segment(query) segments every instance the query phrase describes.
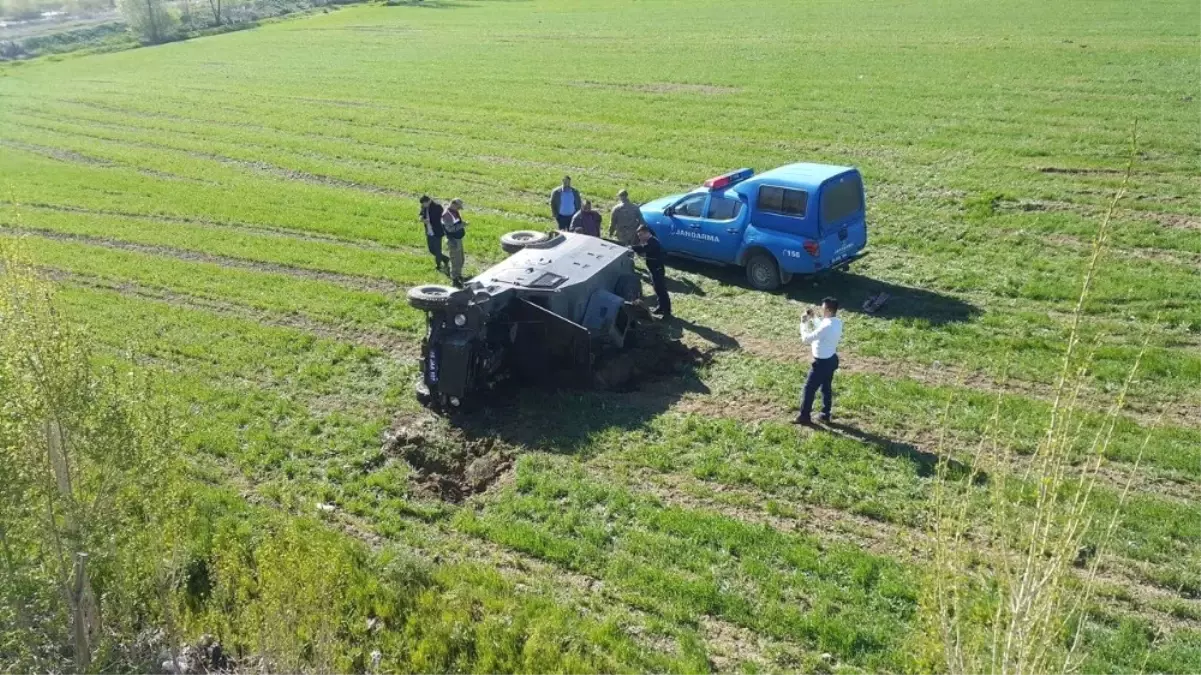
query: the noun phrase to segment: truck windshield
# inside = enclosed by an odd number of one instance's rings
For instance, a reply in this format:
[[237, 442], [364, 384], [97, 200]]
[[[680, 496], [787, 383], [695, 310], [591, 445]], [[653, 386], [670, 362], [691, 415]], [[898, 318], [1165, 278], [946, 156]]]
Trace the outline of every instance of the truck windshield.
[[823, 226], [838, 223], [861, 212], [863, 208], [863, 192], [861, 179], [857, 174], [845, 176], [835, 183], [829, 184], [822, 190], [821, 221]]
[[742, 208], [742, 203], [740, 199], [714, 195], [711, 199], [709, 205], [707, 218], [711, 220], [724, 221], [728, 221], [736, 219], [740, 215]]

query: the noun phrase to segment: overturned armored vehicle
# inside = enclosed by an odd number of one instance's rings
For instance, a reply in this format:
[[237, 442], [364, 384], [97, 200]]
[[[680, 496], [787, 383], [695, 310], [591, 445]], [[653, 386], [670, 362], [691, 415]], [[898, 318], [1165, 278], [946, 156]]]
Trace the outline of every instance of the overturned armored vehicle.
[[633, 319], [628, 304], [641, 296], [640, 280], [635, 271], [632, 251], [623, 246], [583, 234], [519, 232], [503, 236], [502, 245], [512, 256], [468, 281], [462, 289], [440, 286], [419, 286], [408, 291], [409, 304], [427, 312], [428, 330], [421, 351], [422, 376], [417, 388], [422, 401], [441, 408], [458, 408], [473, 395], [511, 377], [538, 383], [554, 379], [575, 383], [590, 382], [593, 362], [605, 352], [623, 348]]

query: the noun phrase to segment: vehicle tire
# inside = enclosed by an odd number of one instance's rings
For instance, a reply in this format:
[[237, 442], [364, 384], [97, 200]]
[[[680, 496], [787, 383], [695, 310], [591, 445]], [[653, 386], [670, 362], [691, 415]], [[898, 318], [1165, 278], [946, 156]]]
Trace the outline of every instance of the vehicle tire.
[[635, 274], [628, 274], [620, 277], [616, 284], [614, 292], [628, 302], [633, 302], [642, 298], [642, 292], [641, 279]]
[[549, 239], [549, 235], [541, 232], [525, 230], [504, 233], [500, 238], [500, 243], [502, 248], [506, 253], [513, 254], [525, 248], [530, 245], [544, 242]]
[[770, 254], [763, 252], [756, 252], [749, 257], [746, 264], [746, 271], [748, 283], [757, 290], [766, 291], [775, 291], [781, 284], [781, 277], [779, 268], [775, 260]]
[[444, 308], [449, 302], [450, 295], [459, 290], [453, 287], [438, 285], [423, 285], [410, 288], [407, 293], [407, 298], [410, 305], [415, 308], [428, 311], [435, 311]]

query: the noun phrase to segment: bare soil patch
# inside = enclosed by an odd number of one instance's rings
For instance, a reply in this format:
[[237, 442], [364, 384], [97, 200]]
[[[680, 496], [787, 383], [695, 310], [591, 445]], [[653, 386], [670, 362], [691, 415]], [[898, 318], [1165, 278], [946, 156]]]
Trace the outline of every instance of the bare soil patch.
[[1051, 166], [1037, 168], [1040, 173], [1049, 174], [1088, 175], [1092, 174], [1099, 175], [1115, 175], [1120, 176], [1125, 174], [1125, 169], [1087, 168], [1070, 168]]
[[93, 157], [69, 150], [5, 139], [0, 141], [0, 145], [11, 147], [59, 161], [97, 166], [114, 166], [114, 162], [101, 158]]
[[429, 494], [450, 503], [460, 503], [470, 496], [483, 492], [512, 467], [513, 453], [489, 437], [469, 438], [457, 430], [444, 425], [432, 413], [422, 412], [396, 420], [385, 438], [384, 449], [387, 454], [403, 458], [416, 471], [418, 487]]
[[614, 391], [634, 391], [647, 381], [675, 375], [702, 366], [711, 360], [715, 350], [706, 351], [686, 344], [682, 340], [666, 338], [654, 324], [640, 324], [633, 334], [634, 345], [605, 359], [593, 373], [594, 385], [600, 389]]
[[607, 83], [591, 81], [573, 82], [573, 86], [588, 88], [599, 88], [660, 94], [669, 94], [684, 93], [710, 95], [721, 95], [739, 93], [740, 89], [736, 87], [717, 85], [664, 82], [650, 83]]

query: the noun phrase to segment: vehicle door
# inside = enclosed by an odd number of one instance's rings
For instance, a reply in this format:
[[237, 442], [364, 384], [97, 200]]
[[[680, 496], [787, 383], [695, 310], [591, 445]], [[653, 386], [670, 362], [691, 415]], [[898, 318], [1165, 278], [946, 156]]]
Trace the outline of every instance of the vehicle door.
[[781, 269], [790, 273], [812, 273], [819, 263], [818, 232], [815, 216], [809, 206], [809, 193], [798, 187], [765, 184], [760, 186], [757, 193], [754, 226], [760, 230], [783, 235], [771, 238], [769, 249], [775, 256]]
[[823, 268], [835, 266], [859, 252], [866, 244], [866, 230], [864, 196], [862, 180], [858, 172], [850, 172], [834, 178], [824, 184], [821, 191], [819, 215], [820, 247], [820, 260]]
[[666, 239], [661, 242], [669, 252], [682, 253], [693, 256], [704, 257], [702, 226], [704, 213], [709, 197], [709, 192], [688, 194], [668, 209], [669, 230], [666, 234]]
[[700, 232], [703, 238], [697, 242], [705, 258], [726, 263], [734, 262], [741, 247], [745, 225], [746, 205], [737, 193], [732, 191], [722, 194], [711, 194]]

